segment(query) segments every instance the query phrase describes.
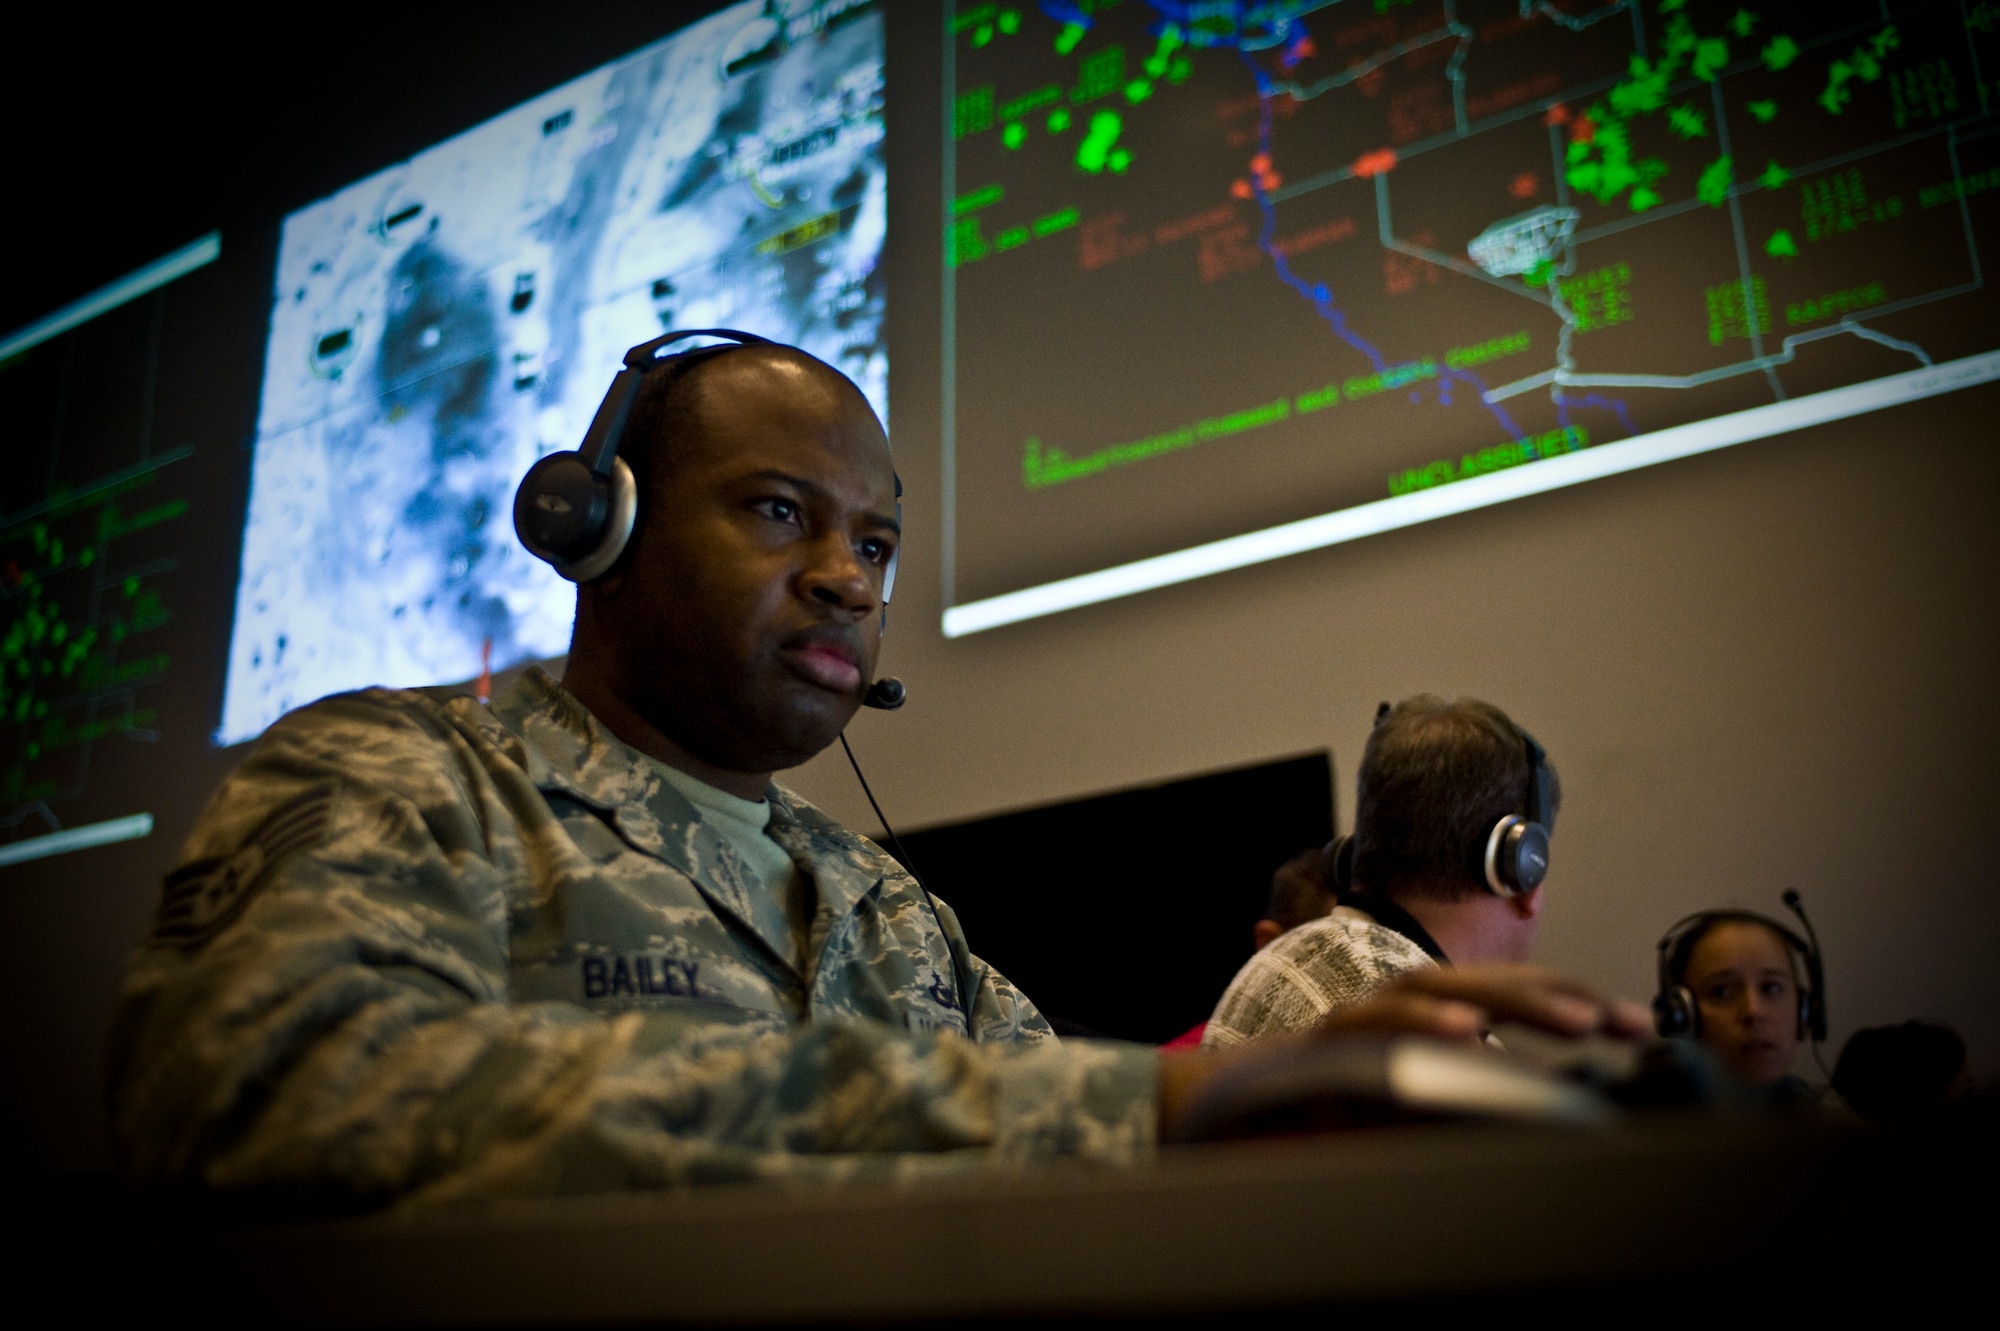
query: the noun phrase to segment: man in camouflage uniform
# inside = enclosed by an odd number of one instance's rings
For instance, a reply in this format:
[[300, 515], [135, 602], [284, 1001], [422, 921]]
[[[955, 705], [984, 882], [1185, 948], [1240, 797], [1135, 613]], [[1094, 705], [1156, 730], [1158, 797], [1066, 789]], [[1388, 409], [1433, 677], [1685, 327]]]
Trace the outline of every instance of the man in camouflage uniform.
[[[471, 1196], [534, 1195], [782, 1176], [834, 1177], [1012, 1166], [1061, 1156], [1121, 1166], [1145, 1159], [1216, 1060], [1106, 1042], [1056, 1042], [1034, 1005], [970, 951], [954, 916], [875, 846], [836, 824], [771, 778], [830, 744], [855, 712], [878, 655], [883, 577], [898, 531], [887, 441], [858, 389], [832, 369], [790, 348], [739, 348], [646, 377], [625, 436], [642, 503], [634, 541], [610, 572], [582, 588], [566, 678], [532, 672], [491, 707], [442, 691], [363, 690], [306, 706], [275, 724], [211, 803], [166, 887], [152, 934], [131, 965], [112, 1050], [112, 1120], [126, 1175], [154, 1195], [255, 1210], [338, 1210]], [[1617, 1021], [1596, 998], [1536, 981], [1406, 995], [1374, 1010], [1377, 1024], [1463, 1036], [1494, 1010], [1577, 1030]]]

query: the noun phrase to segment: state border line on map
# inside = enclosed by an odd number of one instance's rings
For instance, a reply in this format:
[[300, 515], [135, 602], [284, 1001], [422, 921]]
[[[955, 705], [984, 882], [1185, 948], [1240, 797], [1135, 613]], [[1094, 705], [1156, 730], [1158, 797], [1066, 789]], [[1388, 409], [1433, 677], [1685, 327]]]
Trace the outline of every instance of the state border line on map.
[[[1935, 363], [1921, 345], [1888, 336], [1848, 315], [1837, 324], [1786, 336], [1779, 352], [1688, 375], [1658, 375], [1639, 373], [1566, 373], [1552, 369], [1488, 390], [1483, 396], [1488, 403], [1496, 403], [1542, 387], [1554, 385], [1580, 387], [1632, 387], [1682, 390], [1698, 388], [1718, 381], [1775, 368], [1794, 362], [1798, 345], [1834, 336], [1853, 335], [1910, 354], [1927, 367]], [[1983, 290], [1983, 282], [1974, 281], [1869, 310], [1868, 318]]]
[[1949, 393], [2000, 379], [2000, 349], [1941, 364], [1677, 426], [1539, 462], [1349, 508], [948, 608], [941, 615], [944, 636], [954, 638], [1193, 580], [1694, 455]]
[[1539, 290], [1488, 273], [1468, 261], [1398, 238], [1394, 231], [1392, 209], [1389, 194], [1389, 172], [1374, 176], [1378, 236], [1382, 248], [1417, 258], [1548, 308], [1554, 308], [1554, 297], [1545, 289]]

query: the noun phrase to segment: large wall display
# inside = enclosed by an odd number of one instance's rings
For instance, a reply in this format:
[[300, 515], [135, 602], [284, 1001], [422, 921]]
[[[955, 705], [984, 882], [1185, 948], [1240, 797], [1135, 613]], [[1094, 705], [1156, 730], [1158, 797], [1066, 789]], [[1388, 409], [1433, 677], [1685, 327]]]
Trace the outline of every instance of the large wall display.
[[1074, 3], [948, 5], [944, 175], [947, 516], [944, 632], [954, 637], [1966, 386], [2000, 375], [2000, 321], [1983, 279], [2000, 159], [1990, 108], [2000, 47], [1992, 5], [1660, 0], [1327, 0], [1233, 5], [1080, 0]]

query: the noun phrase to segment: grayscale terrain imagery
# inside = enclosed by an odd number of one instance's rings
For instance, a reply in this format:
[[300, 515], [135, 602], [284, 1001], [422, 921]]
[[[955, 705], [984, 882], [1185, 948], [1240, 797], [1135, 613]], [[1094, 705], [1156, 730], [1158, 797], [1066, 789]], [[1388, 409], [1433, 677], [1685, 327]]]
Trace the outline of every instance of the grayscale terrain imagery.
[[510, 523], [513, 487], [538, 456], [576, 447], [626, 348], [671, 328], [727, 326], [794, 343], [851, 375], [887, 421], [881, 254], [885, 223], [881, 12], [876, 5], [741, 4], [527, 103], [292, 215], [284, 222], [219, 743], [251, 739], [287, 710], [326, 694], [372, 684], [415, 686], [459, 681], [567, 650], [573, 590], [518, 546]]

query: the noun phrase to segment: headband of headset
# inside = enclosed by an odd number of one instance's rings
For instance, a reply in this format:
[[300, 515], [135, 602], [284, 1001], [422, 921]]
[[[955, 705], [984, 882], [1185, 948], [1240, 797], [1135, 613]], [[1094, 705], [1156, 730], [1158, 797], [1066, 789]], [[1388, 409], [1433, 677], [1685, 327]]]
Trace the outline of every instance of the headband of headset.
[[[645, 374], [665, 365], [690, 363], [746, 345], [779, 345], [759, 335], [730, 329], [675, 330], [629, 349], [623, 358], [623, 365], [592, 421], [578, 454], [593, 473], [601, 478], [609, 477], [636, 395]], [[664, 347], [696, 337], [720, 338], [720, 345], [698, 347], [667, 356], [658, 354]]]

